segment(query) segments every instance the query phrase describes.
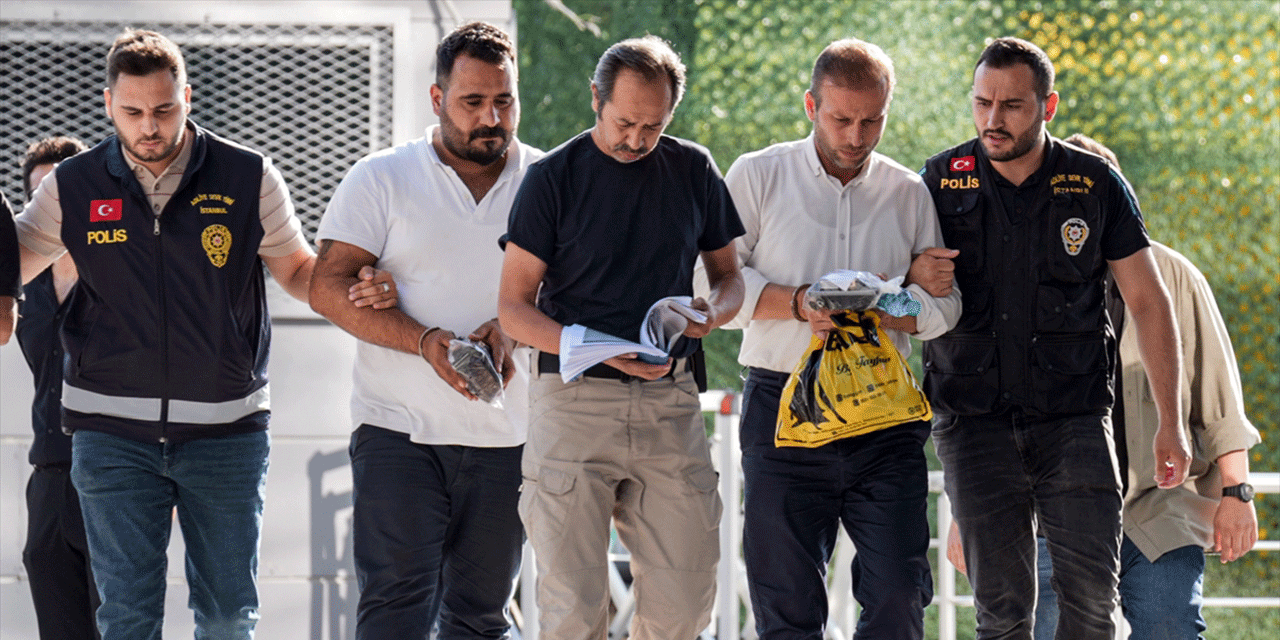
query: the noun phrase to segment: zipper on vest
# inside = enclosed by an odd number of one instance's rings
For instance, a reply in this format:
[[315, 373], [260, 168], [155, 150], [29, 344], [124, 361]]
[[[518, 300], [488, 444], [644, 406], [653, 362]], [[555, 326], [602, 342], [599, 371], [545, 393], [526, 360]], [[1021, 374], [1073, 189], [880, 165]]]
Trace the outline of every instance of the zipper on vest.
[[169, 336], [167, 306], [163, 262], [163, 251], [162, 240], [160, 236], [160, 211], [154, 215], [154, 235], [156, 239], [156, 280], [158, 289], [160, 318], [162, 370], [162, 392], [159, 422], [161, 430], [159, 441], [164, 444], [168, 441], [167, 424], [170, 398], [169, 387]]

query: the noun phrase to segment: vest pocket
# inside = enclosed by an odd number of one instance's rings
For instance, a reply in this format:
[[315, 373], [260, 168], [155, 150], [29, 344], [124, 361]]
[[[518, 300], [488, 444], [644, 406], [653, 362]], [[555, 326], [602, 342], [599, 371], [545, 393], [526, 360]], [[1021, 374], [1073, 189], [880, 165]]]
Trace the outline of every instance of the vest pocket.
[[1102, 224], [1097, 199], [1091, 196], [1078, 195], [1074, 197], [1060, 193], [1051, 200], [1049, 221], [1052, 226], [1047, 231], [1052, 237], [1046, 241], [1048, 274], [1054, 279], [1065, 283], [1078, 284], [1092, 281], [1101, 265]]
[[975, 274], [981, 272], [984, 262], [985, 233], [982, 213], [977, 210], [981, 197], [975, 192], [937, 202], [937, 209], [940, 228], [947, 247], [959, 250], [960, 254], [955, 261], [957, 271], [963, 274]]
[[994, 410], [998, 399], [999, 373], [995, 365], [997, 354], [994, 340], [986, 337], [966, 336], [943, 336], [927, 342], [925, 346], [923, 367], [925, 371], [924, 390], [935, 411], [946, 414], [969, 415], [987, 414]]
[[991, 309], [993, 290], [989, 283], [977, 282], [970, 285], [957, 278], [957, 284], [963, 295], [962, 314], [952, 333], [959, 335], [970, 333], [990, 333], [994, 324]]
[[1036, 330], [1040, 332], [1057, 332], [1090, 330], [1102, 327], [1104, 308], [1101, 287], [1094, 284], [1085, 284], [1074, 286], [1062, 286], [1054, 284], [1038, 286], [1036, 305]]
[[1108, 409], [1113, 404], [1111, 361], [1109, 342], [1104, 333], [1046, 337], [1040, 335], [1034, 340], [1031, 350], [1031, 392], [1029, 401], [1037, 411], [1048, 414], [1067, 414], [1094, 413]]

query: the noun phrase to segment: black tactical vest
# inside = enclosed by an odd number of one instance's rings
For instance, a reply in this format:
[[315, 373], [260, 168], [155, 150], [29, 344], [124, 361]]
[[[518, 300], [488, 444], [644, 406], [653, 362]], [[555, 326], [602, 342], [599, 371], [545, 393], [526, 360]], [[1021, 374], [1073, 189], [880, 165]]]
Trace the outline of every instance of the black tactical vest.
[[93, 149], [61, 163], [56, 171], [63, 215], [62, 238], [80, 273], [80, 282], [70, 300], [63, 333], [68, 355], [65, 369], [64, 428], [106, 431], [141, 441], [183, 440], [265, 428], [266, 368], [270, 337], [263, 270], [258, 250], [264, 234], [259, 215], [259, 194], [264, 164], [261, 155], [227, 142], [192, 125], [192, 156], [178, 188], [162, 211], [156, 212], [124, 159], [118, 139], [113, 135]]
[[[1044, 164], [1030, 180], [1039, 180], [1032, 210], [1017, 214], [1006, 210], [997, 188], [997, 174], [976, 139], [929, 159], [922, 174], [935, 201], [946, 246], [961, 251], [956, 260], [956, 284], [963, 293], [963, 314], [953, 331], [926, 343], [924, 350], [925, 390], [936, 411], [960, 415], [985, 415], [1016, 408], [1037, 415], [1103, 413], [1113, 403], [1114, 339], [1103, 298], [1107, 264], [1104, 254], [1104, 229], [1110, 228], [1109, 216], [1136, 215], [1137, 209], [1113, 212], [1116, 197], [1132, 198], [1127, 185], [1102, 159], [1049, 138]], [[1144, 230], [1134, 242], [1146, 246]]]

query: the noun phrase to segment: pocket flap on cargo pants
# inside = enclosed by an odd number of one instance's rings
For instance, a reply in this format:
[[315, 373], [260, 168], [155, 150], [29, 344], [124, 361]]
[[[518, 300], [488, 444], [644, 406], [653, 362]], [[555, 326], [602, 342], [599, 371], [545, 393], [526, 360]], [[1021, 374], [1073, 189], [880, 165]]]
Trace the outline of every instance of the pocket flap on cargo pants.
[[575, 476], [553, 468], [543, 467], [539, 471], [538, 481], [542, 490], [554, 495], [563, 495], [572, 490], [576, 480]]

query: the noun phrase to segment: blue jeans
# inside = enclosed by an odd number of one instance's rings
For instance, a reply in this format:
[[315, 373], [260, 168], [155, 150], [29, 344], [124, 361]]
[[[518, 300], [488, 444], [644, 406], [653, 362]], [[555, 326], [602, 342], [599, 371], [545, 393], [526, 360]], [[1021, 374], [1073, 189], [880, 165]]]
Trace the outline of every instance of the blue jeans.
[[1037, 564], [1038, 592], [1036, 606], [1034, 629], [1034, 640], [1054, 640], [1059, 617], [1059, 611], [1057, 597], [1052, 584], [1052, 562], [1049, 554], [1046, 538], [1037, 536]]
[[[1165, 553], [1153, 562], [1148, 560], [1126, 535], [1122, 542], [1119, 591], [1123, 613], [1132, 630], [1128, 640], [1202, 640], [1206, 625], [1202, 612], [1205, 557], [1202, 549], [1194, 545], [1182, 547]], [[1051, 589], [1041, 593], [1036, 616], [1036, 640], [1054, 640], [1052, 624], [1056, 623], [1057, 615], [1056, 595]], [[1042, 590], [1049, 581], [1052, 568], [1050, 561], [1040, 562], [1040, 581]]]
[[196, 640], [250, 640], [259, 617], [256, 579], [270, 435], [264, 431], [178, 443], [144, 443], [98, 432], [80, 430], [73, 437], [72, 481], [79, 493], [93, 571], [102, 603], [96, 615], [103, 640], [157, 640], [161, 639], [169, 537], [174, 507], [186, 546], [186, 575], [190, 589], [189, 605], [194, 611]]
[[918, 640], [923, 637], [923, 611], [932, 598], [932, 578], [927, 555], [930, 535], [927, 517], [927, 465], [923, 444], [928, 435], [928, 423], [911, 422], [814, 448], [774, 447], [777, 411], [786, 374], [753, 368], [745, 386], [741, 430], [745, 495], [743, 549], [757, 631], [762, 640], [822, 639], [828, 615], [826, 572], [842, 523], [858, 550], [851, 566], [853, 594], [862, 607], [856, 631], [859, 638]]
[[1049, 546], [1061, 611], [1056, 637], [1077, 640], [1110, 640], [1115, 633], [1111, 615], [1116, 603], [1119, 565], [1121, 495], [1109, 415], [1033, 417], [1011, 412], [996, 416], [938, 416], [933, 427], [934, 444], [944, 467], [946, 488], [963, 541], [978, 622], [977, 638], [1032, 639], [1036, 584], [1036, 517]]
[[412, 443], [408, 434], [363, 424], [353, 433], [349, 450], [352, 459], [354, 513], [353, 552], [360, 591], [355, 637], [362, 640], [402, 639], [424, 640], [439, 620], [438, 639], [509, 638], [511, 621], [507, 609], [519, 571], [524, 534], [517, 507], [521, 482], [522, 446], [486, 448]]

